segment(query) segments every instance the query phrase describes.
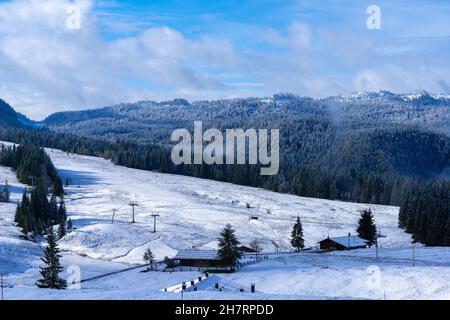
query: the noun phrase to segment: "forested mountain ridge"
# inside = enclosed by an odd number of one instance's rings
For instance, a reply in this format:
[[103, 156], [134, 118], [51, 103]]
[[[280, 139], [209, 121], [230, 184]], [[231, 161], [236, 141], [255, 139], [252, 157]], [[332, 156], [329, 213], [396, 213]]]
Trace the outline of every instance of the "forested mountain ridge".
[[36, 125], [30, 120], [23, 115], [17, 112], [7, 103], [4, 100], [0, 99], [0, 125], [3, 126], [8, 126], [12, 127], [21, 128], [32, 126]]
[[[431, 95], [425, 92], [406, 95], [398, 95], [387, 92], [380, 92], [331, 97], [324, 99], [314, 99], [296, 96], [291, 94], [279, 94], [266, 98], [250, 98], [210, 101], [199, 101], [191, 102], [181, 99], [161, 102], [145, 101], [134, 103], [125, 103], [93, 110], [55, 113], [43, 121], [44, 125], [52, 129], [61, 130], [68, 128], [80, 130], [83, 134], [95, 136], [132, 138], [137, 140], [154, 139], [165, 144], [168, 129], [187, 126], [193, 121], [199, 120], [214, 125], [223, 126], [224, 122], [232, 122], [237, 125], [246, 123], [250, 120], [252, 125], [264, 125], [269, 123], [273, 126], [288, 119], [323, 118], [341, 128], [377, 128], [381, 125], [391, 125], [414, 126], [450, 134], [450, 97]], [[99, 124], [103, 127], [94, 126]]]
[[450, 101], [449, 97], [432, 95], [426, 92], [403, 95], [383, 91], [376, 93], [363, 93], [319, 99], [301, 97], [290, 94], [277, 94], [272, 97], [189, 102], [182, 99], [163, 102], [146, 101], [84, 111], [56, 113], [47, 118], [43, 123], [46, 128], [60, 132], [77, 132], [84, 136], [105, 139], [113, 142], [122, 139], [143, 143], [151, 143], [171, 147], [170, 134], [176, 128], [192, 128], [194, 121], [202, 121], [205, 129], [213, 127], [224, 130], [228, 128], [279, 128], [281, 133], [281, 164], [312, 165], [335, 170], [345, 169], [377, 173], [391, 172], [402, 175], [427, 177], [438, 176], [450, 165], [449, 137], [450, 133]]
[[[385, 92], [334, 97], [318, 100], [286, 94], [279, 94], [267, 99], [256, 98], [195, 102], [190, 103], [182, 99], [166, 102], [141, 102], [85, 111], [59, 113], [51, 116], [42, 123], [24, 128], [0, 126], [0, 139], [21, 143], [30, 142], [38, 146], [55, 148], [79, 154], [100, 156], [109, 159], [115, 164], [135, 168], [223, 181], [309, 197], [367, 203], [401, 205], [400, 225], [413, 233], [415, 239], [429, 245], [448, 245], [448, 226], [445, 232], [439, 229], [447, 213], [444, 209], [441, 214], [415, 215], [420, 209], [415, 203], [417, 197], [428, 197], [434, 188], [421, 188], [436, 179], [448, 178], [450, 166], [450, 135], [449, 98], [422, 93], [407, 95], [397, 95]], [[280, 170], [276, 176], [259, 176], [259, 165], [241, 165], [232, 166], [216, 165], [174, 165], [170, 159], [170, 133], [177, 128], [192, 128], [194, 121], [202, 121], [205, 129], [213, 127], [223, 130], [230, 128], [280, 128]]]
[[[1, 138], [19, 143], [31, 141], [37, 145], [82, 154], [99, 156], [110, 159], [116, 164], [134, 168], [186, 175], [264, 188], [275, 191], [311, 197], [386, 204], [400, 204], [403, 194], [416, 179], [427, 179], [443, 176], [450, 166], [450, 137], [425, 125], [438, 118], [419, 116], [422, 112], [444, 114], [450, 105], [447, 98], [422, 94], [401, 97], [384, 92], [361, 95], [343, 96], [319, 100], [287, 94], [278, 94], [266, 99], [256, 98], [192, 102], [180, 99], [167, 102], [141, 102], [134, 104], [123, 104], [94, 110], [58, 113], [46, 119], [41, 130], [0, 130]], [[280, 172], [274, 177], [259, 177], [259, 167], [244, 165], [237, 166], [175, 165], [170, 161], [170, 133], [177, 128], [192, 128], [193, 121], [202, 120], [205, 128], [280, 128]], [[389, 116], [388, 111], [380, 112], [382, 108], [389, 109], [390, 101], [410, 103], [410, 108], [423, 123], [400, 121], [398, 116]], [[367, 108], [376, 115], [368, 117]]]

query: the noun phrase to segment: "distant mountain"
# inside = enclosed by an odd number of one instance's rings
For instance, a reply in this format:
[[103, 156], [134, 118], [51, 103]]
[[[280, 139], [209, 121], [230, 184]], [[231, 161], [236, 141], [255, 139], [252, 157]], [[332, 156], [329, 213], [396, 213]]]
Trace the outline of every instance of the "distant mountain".
[[0, 99], [0, 125], [6, 127], [23, 128], [28, 127], [32, 127], [36, 126], [36, 123], [32, 121], [25, 116], [17, 112], [7, 103], [4, 100]]
[[103, 108], [83, 111], [55, 113], [43, 121], [45, 126], [54, 130], [76, 130], [84, 135], [108, 138], [129, 138], [142, 141], [151, 140], [166, 144], [168, 132], [175, 128], [188, 126], [192, 121], [199, 120], [213, 124], [232, 121], [247, 123], [244, 119], [258, 119], [267, 118], [274, 119], [304, 116], [325, 116], [340, 126], [355, 128], [378, 128], [382, 125], [390, 125], [413, 126], [450, 135], [450, 97], [444, 96], [432, 95], [424, 91], [410, 94], [396, 94], [386, 91], [379, 92], [365, 92], [320, 99], [305, 98], [290, 94], [279, 94], [265, 98], [250, 98], [212, 101], [196, 101], [191, 103], [182, 99], [162, 102], [144, 101], [133, 103], [125, 103]]
[[328, 98], [323, 100], [328, 106], [335, 116], [343, 118], [344, 116], [346, 122], [354, 126], [373, 127], [388, 125], [414, 126], [422, 129], [429, 130], [450, 135], [450, 96], [438, 95], [434, 95], [424, 91], [416, 92], [408, 94], [396, 94], [386, 91], [379, 92], [365, 92]]
[[[135, 168], [197, 177], [257, 187], [304, 196], [357, 202], [399, 205], [405, 193], [429, 178], [446, 178], [450, 169], [450, 133], [449, 98], [422, 92], [404, 95], [385, 92], [359, 93], [319, 99], [298, 96], [286, 93], [274, 95], [270, 97], [188, 102], [182, 99], [162, 102], [145, 101], [83, 111], [55, 113], [41, 123], [34, 123], [9, 108], [3, 107], [5, 123], [20, 125], [34, 130], [19, 130], [0, 127], [0, 138], [13, 142], [32, 141], [39, 145], [79, 154], [100, 156], [112, 160], [114, 164]], [[177, 166], [172, 163], [170, 153], [172, 131], [177, 128], [192, 129], [194, 121], [202, 121], [205, 128], [217, 128], [224, 130], [230, 128], [280, 129], [280, 169], [277, 175], [264, 177], [259, 175], [259, 166], [217, 166], [195, 165]]]
[[131, 140], [141, 143], [155, 143], [170, 147], [170, 133], [177, 128], [192, 129], [193, 121], [203, 121], [205, 129], [212, 127], [224, 130], [228, 128], [278, 128], [281, 132], [281, 155], [284, 166], [317, 166], [321, 168], [337, 170], [356, 170], [361, 172], [381, 174], [392, 173], [404, 175], [429, 177], [437, 175], [450, 166], [450, 97], [433, 95], [426, 92], [418, 92], [410, 94], [397, 94], [386, 91], [376, 92], [365, 92], [319, 99], [303, 97], [287, 93], [277, 94], [270, 97], [188, 102], [182, 99], [161, 102], [145, 101], [134, 103], [125, 103], [93, 110], [56, 113], [48, 117], [43, 123], [44, 127], [60, 132], [76, 132], [83, 136], [106, 139], [113, 142], [119, 139]]

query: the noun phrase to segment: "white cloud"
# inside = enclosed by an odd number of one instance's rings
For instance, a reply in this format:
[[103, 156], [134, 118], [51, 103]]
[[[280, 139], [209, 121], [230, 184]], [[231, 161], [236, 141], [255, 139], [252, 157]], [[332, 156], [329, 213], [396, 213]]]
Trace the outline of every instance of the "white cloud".
[[354, 81], [354, 85], [357, 91], [376, 91], [384, 89], [383, 85], [384, 85], [383, 81], [377, 72], [373, 70], [362, 70], [356, 74]]
[[[448, 60], [448, 37], [441, 41], [433, 38], [432, 49], [428, 47], [430, 34], [421, 37], [420, 43], [413, 42], [403, 30], [401, 41], [387, 33], [375, 33], [367, 30], [362, 22], [360, 29], [347, 25], [328, 25], [327, 21], [315, 22], [286, 17], [286, 28], [242, 23], [237, 25], [221, 24], [220, 37], [205, 27], [195, 36], [188, 37], [180, 31], [152, 21], [140, 21], [137, 26], [130, 15], [124, 20], [116, 17], [114, 12], [98, 11], [93, 2], [88, 0], [74, 1], [81, 8], [81, 30], [66, 29], [67, 9], [74, 2], [67, 0], [16, 0], [0, 3], [0, 95], [20, 111], [34, 118], [40, 118], [56, 111], [100, 106], [126, 101], [182, 97], [190, 99], [206, 99], [262, 95], [270, 95], [276, 92], [291, 92], [303, 95], [324, 96], [358, 90], [388, 90], [405, 92], [420, 89], [450, 94], [450, 66]], [[104, 25], [133, 30], [133, 33], [117, 33], [115, 39], [106, 39], [99, 29]], [[215, 23], [215, 16], [211, 16], [208, 23]], [[382, 25], [388, 29], [390, 25], [389, 21]], [[365, 18], [363, 9], [361, 19]]]
[[[21, 0], [0, 5], [0, 70], [2, 74], [0, 90], [0, 96], [9, 98], [10, 102], [26, 114], [36, 118], [58, 110], [99, 106], [128, 100], [139, 95], [136, 88], [130, 88], [125, 81], [132, 76], [160, 87], [176, 88], [171, 95], [186, 91], [201, 94], [202, 90], [208, 91], [212, 88], [222, 87], [223, 83], [208, 72], [207, 68], [235, 66], [241, 63], [231, 44], [226, 41], [207, 37], [195, 41], [185, 38], [181, 33], [167, 27], [151, 28], [137, 36], [109, 42], [102, 39], [97, 29], [96, 18], [90, 1], [75, 1], [81, 8], [82, 29], [78, 30], [70, 30], [66, 28], [67, 8], [72, 2], [61, 0]], [[158, 97], [160, 95], [141, 89], [140, 99]]]
[[309, 48], [311, 44], [311, 37], [312, 37], [310, 28], [307, 24], [299, 22], [293, 22], [289, 27], [289, 45], [293, 45], [295, 47], [300, 49], [305, 48]]

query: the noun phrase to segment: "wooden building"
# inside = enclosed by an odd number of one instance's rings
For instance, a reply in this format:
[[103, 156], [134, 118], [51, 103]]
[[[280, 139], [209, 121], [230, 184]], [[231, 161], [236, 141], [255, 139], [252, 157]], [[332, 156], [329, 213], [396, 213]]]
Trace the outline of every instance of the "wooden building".
[[216, 250], [180, 250], [177, 254], [173, 259], [178, 266], [183, 267], [221, 267], [228, 266], [225, 261], [218, 257]]
[[258, 252], [254, 249], [250, 247], [243, 245], [238, 248], [239, 252], [244, 253], [256, 253]]
[[349, 250], [363, 248], [367, 248], [367, 241], [363, 239], [358, 236], [352, 236], [350, 233], [348, 236], [336, 237], [331, 238], [329, 237], [319, 242], [320, 248], [322, 250], [332, 251], [343, 250]]

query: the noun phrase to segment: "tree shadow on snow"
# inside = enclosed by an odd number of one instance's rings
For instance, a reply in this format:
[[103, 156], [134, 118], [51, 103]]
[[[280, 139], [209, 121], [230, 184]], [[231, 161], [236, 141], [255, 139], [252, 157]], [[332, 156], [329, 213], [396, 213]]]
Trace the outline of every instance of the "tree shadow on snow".
[[95, 176], [92, 173], [80, 171], [75, 171], [64, 169], [60, 169], [59, 168], [58, 173], [64, 185], [68, 177], [70, 180], [70, 185], [75, 186], [92, 185], [97, 183], [101, 181]]

